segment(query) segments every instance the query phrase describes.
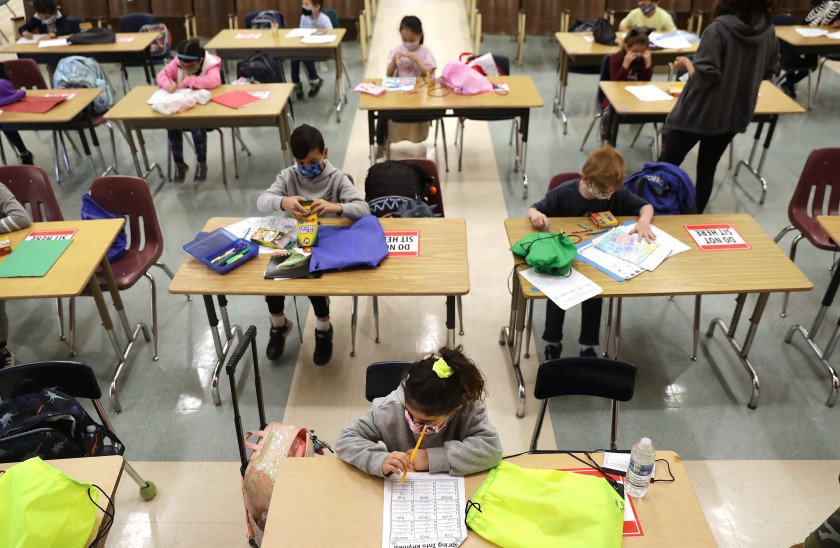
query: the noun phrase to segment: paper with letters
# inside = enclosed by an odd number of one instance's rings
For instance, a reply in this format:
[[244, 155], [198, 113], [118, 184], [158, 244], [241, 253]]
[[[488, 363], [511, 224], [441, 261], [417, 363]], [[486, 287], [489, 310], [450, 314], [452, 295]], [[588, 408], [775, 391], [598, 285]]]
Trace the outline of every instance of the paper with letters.
[[823, 36], [827, 35], [828, 31], [824, 29], [804, 27], [795, 27], [795, 31], [802, 36], [807, 38], [811, 38]]
[[584, 275], [574, 269], [570, 270], [570, 276], [557, 276], [538, 273], [531, 268], [521, 272], [522, 276], [543, 293], [563, 310], [567, 310], [576, 305], [603, 292], [602, 288]]
[[655, 85], [643, 85], [641, 86], [625, 86], [625, 89], [639, 100], [644, 102], [665, 101], [671, 101], [675, 99]]
[[466, 539], [467, 533], [465, 522], [465, 506], [466, 502], [464, 478], [442, 474], [433, 474], [422, 472], [410, 472], [404, 483], [400, 482], [401, 476], [396, 474], [384, 479], [383, 527], [382, 548], [403, 548], [427, 546], [455, 548]]

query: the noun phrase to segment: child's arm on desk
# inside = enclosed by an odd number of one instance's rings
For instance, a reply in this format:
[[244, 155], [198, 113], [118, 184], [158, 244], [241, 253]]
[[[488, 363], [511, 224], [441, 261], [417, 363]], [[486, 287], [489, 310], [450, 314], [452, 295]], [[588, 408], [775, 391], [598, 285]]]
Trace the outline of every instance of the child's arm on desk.
[[633, 234], [635, 233], [639, 235], [639, 241], [643, 238], [648, 242], [652, 242], [657, 238], [650, 226], [654, 216], [654, 208], [648, 204], [643, 206], [640, 212], [639, 219], [633, 229], [628, 233]]
[[[344, 428], [340, 433], [336, 441], [335, 448], [338, 458], [350, 464], [371, 475], [384, 477], [388, 473], [394, 473], [394, 470], [383, 471], [383, 466], [389, 456], [387, 449], [379, 443], [383, 436], [374, 419], [372, 408], [366, 414], [359, 418], [351, 425]], [[390, 462], [392, 468], [396, 463]]]
[[30, 226], [31, 220], [27, 212], [12, 194], [4, 185], [0, 184], [0, 233], [6, 233], [22, 229]]
[[428, 458], [428, 471], [432, 473], [443, 472], [461, 476], [487, 470], [495, 466], [501, 461], [502, 453], [502, 448], [497, 431], [488, 418], [485, 403], [474, 403], [470, 413], [464, 412], [462, 419], [467, 422], [463, 428], [462, 434], [463, 440], [452, 440], [444, 442], [443, 447], [431, 447], [426, 450]]
[[342, 209], [341, 216], [351, 220], [356, 220], [370, 214], [370, 208], [367, 202], [363, 199], [354, 185], [346, 174], [342, 178], [338, 191], [338, 201]]

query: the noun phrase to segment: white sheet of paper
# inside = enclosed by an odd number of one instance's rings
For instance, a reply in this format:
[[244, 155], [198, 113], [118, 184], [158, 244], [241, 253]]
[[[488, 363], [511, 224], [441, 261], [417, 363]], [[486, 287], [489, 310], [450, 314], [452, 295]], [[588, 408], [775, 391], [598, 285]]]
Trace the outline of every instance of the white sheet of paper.
[[305, 36], [301, 39], [301, 43], [308, 44], [321, 44], [332, 43], [337, 39], [337, 35], [309, 35]]
[[261, 33], [259, 32], [245, 32], [241, 33], [237, 33], [235, 36], [235, 39], [257, 39], [261, 38]]
[[673, 97], [655, 85], [643, 85], [641, 86], [625, 86], [625, 89], [643, 102], [666, 101], [673, 101], [675, 97]]
[[685, 38], [681, 36], [661, 36], [651, 39], [651, 42], [657, 46], [666, 49], [687, 49], [691, 47], [690, 42]]
[[795, 27], [795, 31], [804, 37], [810, 37], [808, 38], [824, 36], [828, 34], [828, 31], [824, 29], [805, 27]]
[[32, 38], [28, 38], [22, 37], [17, 40], [16, 44], [30, 44], [35, 43], [39, 41], [47, 35], [44, 34], [32, 34]]
[[584, 275], [572, 268], [569, 276], [557, 276], [538, 273], [532, 268], [521, 272], [524, 278], [543, 293], [563, 310], [567, 310], [578, 304], [603, 292], [602, 288]]
[[288, 38], [302, 37], [310, 35], [318, 29], [312, 28], [294, 28], [289, 31], [286, 35], [287, 39]]
[[270, 91], [268, 90], [254, 90], [252, 91], [247, 91], [248, 94], [258, 99], [264, 100], [268, 98], [270, 95]]
[[133, 36], [119, 36], [117, 37], [116, 38], [116, 43], [129, 43], [134, 41], [135, 37]]
[[44, 40], [40, 40], [38, 43], [38, 47], [41, 48], [56, 47], [67, 46], [68, 44], [67, 38], [54, 38], [56, 39]]
[[[689, 250], [689, 246], [681, 242], [658, 227], [651, 225], [651, 228], [656, 236], [656, 243], [660, 244], [659, 248], [642, 262], [641, 266], [647, 270], [652, 271], [667, 258], [683, 252]], [[626, 226], [627, 230], [634, 229], [636, 222]], [[663, 254], [663, 249], [668, 252]]]
[[[602, 468], [615, 471], [617, 472], [626, 473], [629, 467], [630, 453], [621, 453], [605, 452], [602, 464]], [[655, 462], [654, 464], [654, 477], [655, 475]]]
[[146, 102], [150, 105], [155, 104], [171, 94], [164, 89], [158, 88]]
[[442, 474], [432, 474], [421, 472], [411, 472], [404, 483], [400, 483], [401, 476], [395, 475], [384, 479], [383, 524], [382, 548], [406, 548], [412, 546], [429, 546], [455, 548], [466, 539], [467, 533], [465, 522], [465, 506], [466, 502], [464, 478]]
[[835, 32], [824, 35], [826, 36], [826, 38], [837, 40], [840, 40], [840, 31]]

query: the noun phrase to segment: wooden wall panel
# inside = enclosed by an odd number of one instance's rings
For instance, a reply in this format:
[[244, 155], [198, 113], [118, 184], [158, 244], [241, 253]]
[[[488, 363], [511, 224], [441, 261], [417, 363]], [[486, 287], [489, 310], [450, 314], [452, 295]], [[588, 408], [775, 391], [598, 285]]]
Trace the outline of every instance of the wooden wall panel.
[[109, 16], [111, 18], [119, 18], [120, 16], [132, 13], [151, 13], [151, 5], [150, 0], [108, 0]]
[[606, 4], [605, 0], [559, 0], [560, 8], [570, 10], [570, 22], [576, 19], [587, 18], [602, 18], [606, 8]]
[[482, 15], [482, 31], [485, 34], [496, 35], [513, 35], [517, 34], [518, 15], [520, 0], [477, 0], [478, 8]]
[[201, 37], [210, 39], [223, 29], [228, 28], [228, 15], [236, 12], [235, 0], [193, 0], [196, 18], [197, 33]]
[[244, 16], [248, 13], [255, 11], [268, 10], [274, 10], [281, 11], [286, 18], [287, 16], [280, 7], [280, 3], [279, 0], [235, 0], [236, 8], [235, 12], [238, 16], [239, 20], [239, 26], [244, 28]]
[[69, 17], [80, 18], [88, 20], [92, 20], [108, 17], [108, 4], [107, 0], [62, 0], [60, 3], [62, 13]]
[[562, 9], [561, 3], [556, 0], [522, 0], [522, 7], [526, 14], [526, 33], [529, 35], [552, 35], [560, 30], [560, 21]]

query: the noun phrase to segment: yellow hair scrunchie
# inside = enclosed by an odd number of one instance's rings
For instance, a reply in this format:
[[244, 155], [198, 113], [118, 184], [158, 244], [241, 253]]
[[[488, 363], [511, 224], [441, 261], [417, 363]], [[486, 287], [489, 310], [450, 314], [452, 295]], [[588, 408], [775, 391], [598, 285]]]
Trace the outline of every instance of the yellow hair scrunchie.
[[449, 377], [453, 374], [453, 370], [447, 363], [443, 358], [439, 358], [433, 365], [433, 370], [438, 376], [440, 378], [444, 379]]

